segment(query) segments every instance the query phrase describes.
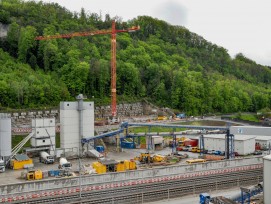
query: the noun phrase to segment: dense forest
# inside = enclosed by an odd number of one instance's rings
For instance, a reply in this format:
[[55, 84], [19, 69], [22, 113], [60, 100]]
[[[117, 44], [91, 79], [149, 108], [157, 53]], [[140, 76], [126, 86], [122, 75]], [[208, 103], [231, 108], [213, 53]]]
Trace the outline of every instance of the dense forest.
[[240, 53], [232, 59], [226, 49], [210, 42], [198, 35], [181, 26], [173, 26], [163, 21], [147, 16], [141, 16], [124, 23], [120, 17], [103, 16], [99, 14], [87, 12], [82, 8], [80, 13], [71, 12], [57, 4], [29, 1], [25, 2], [21, 0], [1, 0], [0, 5], [0, 23], [8, 26], [7, 36], [0, 38], [0, 109], [17, 108], [32, 108], [56, 106], [62, 100], [73, 100], [77, 94], [82, 93], [99, 104], [110, 102], [110, 64], [111, 50], [110, 35], [100, 35], [81, 37], [74, 37], [70, 39], [55, 39], [44, 41], [36, 41], [35, 36], [61, 34], [86, 31], [105, 30], [111, 29], [111, 21], [115, 19], [117, 29], [124, 29], [140, 24], [140, 30], [133, 33], [122, 33], [117, 35], [117, 89], [118, 101], [137, 101], [143, 98], [151, 101], [157, 105], [184, 111], [189, 115], [193, 114], [197, 115], [217, 112], [224, 113], [246, 111], [255, 112], [261, 109], [271, 107], [271, 93], [270, 89], [271, 75], [270, 67], [260, 65]]

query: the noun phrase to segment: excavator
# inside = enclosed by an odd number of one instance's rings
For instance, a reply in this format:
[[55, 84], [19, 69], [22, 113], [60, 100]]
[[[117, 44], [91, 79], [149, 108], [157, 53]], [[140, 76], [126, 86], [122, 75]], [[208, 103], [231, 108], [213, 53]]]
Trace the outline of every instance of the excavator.
[[151, 156], [150, 153], [141, 153], [140, 156], [134, 158], [134, 160], [136, 160], [140, 162], [141, 163], [145, 164], [150, 163], [161, 162], [165, 161], [166, 157], [161, 155], [156, 154], [156, 155]]

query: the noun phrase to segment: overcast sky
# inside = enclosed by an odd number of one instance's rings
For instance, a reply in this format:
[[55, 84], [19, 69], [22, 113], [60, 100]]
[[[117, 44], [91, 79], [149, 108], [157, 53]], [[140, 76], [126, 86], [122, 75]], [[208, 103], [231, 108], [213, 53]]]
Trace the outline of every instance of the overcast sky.
[[141, 15], [148, 15], [159, 19], [164, 20], [173, 25], [180, 25], [185, 27], [203, 37], [208, 41], [214, 43], [227, 49], [229, 53], [232, 57], [241, 52], [246, 56], [260, 64], [271, 66], [271, 0], [43, 0], [43, 2], [56, 2], [70, 10], [80, 12], [82, 7], [86, 11], [100, 13], [104, 15], [108, 13], [112, 17], [117, 16], [122, 17], [123, 21], [131, 19]]

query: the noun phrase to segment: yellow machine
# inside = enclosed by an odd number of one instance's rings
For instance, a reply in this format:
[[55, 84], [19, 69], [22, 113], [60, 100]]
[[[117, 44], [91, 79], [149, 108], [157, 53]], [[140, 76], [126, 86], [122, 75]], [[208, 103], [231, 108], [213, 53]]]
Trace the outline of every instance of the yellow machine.
[[96, 171], [97, 174], [101, 174], [109, 172], [124, 172], [127, 170], [133, 170], [137, 169], [135, 161], [133, 160], [128, 161], [128, 160], [117, 162], [119, 161], [111, 160], [103, 160], [101, 161], [94, 162], [93, 161], [92, 166]]
[[166, 120], [169, 119], [165, 116], [158, 116], [157, 120]]
[[126, 166], [124, 161], [122, 161], [117, 164], [116, 165], [116, 172], [122, 172], [126, 171]]
[[145, 163], [145, 164], [149, 163], [158, 162], [162, 162], [166, 160], [166, 157], [161, 155], [156, 154], [156, 155], [151, 156], [150, 153], [141, 153], [139, 157], [135, 157], [134, 159], [141, 162], [141, 163]]
[[126, 170], [133, 170], [137, 169], [136, 164], [136, 162], [135, 161], [131, 159], [129, 162], [129, 160], [125, 160], [124, 162]]
[[191, 152], [192, 152], [196, 153], [198, 149], [198, 147], [192, 147]]
[[186, 160], [186, 163], [190, 164], [197, 163], [202, 163], [206, 162], [206, 159], [194, 159], [190, 160]]
[[150, 154], [151, 153], [141, 153], [139, 157], [135, 157], [134, 160], [136, 160], [142, 163], [149, 163], [153, 162], [153, 160]]
[[93, 161], [92, 166], [96, 171], [97, 175], [98, 174], [106, 173], [106, 166], [99, 162], [94, 162]]
[[161, 162], [165, 161], [166, 157], [161, 155], [155, 155], [152, 157], [152, 161], [155, 162]]
[[21, 154], [22, 155], [18, 154], [19, 155], [15, 155], [14, 159], [11, 160], [10, 163], [11, 168], [15, 170], [20, 169], [22, 169], [31, 167], [35, 166], [33, 164], [32, 158], [31, 160], [27, 155]]
[[29, 180], [38, 180], [42, 179], [42, 171], [40, 170], [30, 170], [26, 175], [26, 179]]

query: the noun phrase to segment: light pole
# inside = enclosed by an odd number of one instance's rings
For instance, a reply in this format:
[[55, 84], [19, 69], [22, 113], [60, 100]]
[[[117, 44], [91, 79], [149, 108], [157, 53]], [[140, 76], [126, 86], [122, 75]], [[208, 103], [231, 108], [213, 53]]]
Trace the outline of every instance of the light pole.
[[81, 162], [80, 157], [78, 157], [79, 167], [79, 194], [80, 204], [81, 202]]

